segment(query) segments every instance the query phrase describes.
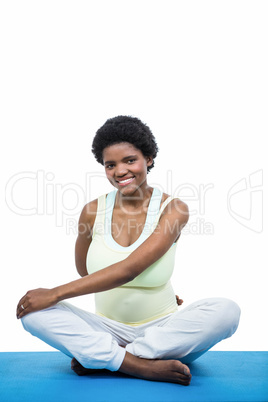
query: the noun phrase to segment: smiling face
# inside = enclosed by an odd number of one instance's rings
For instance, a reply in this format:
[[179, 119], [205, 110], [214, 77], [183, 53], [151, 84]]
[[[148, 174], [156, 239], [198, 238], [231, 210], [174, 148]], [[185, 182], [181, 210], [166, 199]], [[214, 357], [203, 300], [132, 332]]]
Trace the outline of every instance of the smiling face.
[[114, 144], [105, 148], [103, 151], [103, 161], [105, 168], [106, 175], [111, 184], [121, 192], [122, 194], [127, 195], [133, 194], [138, 188], [147, 187], [147, 167], [151, 165], [153, 161], [152, 157], [145, 157], [142, 152], [133, 145], [124, 141], [122, 143]]

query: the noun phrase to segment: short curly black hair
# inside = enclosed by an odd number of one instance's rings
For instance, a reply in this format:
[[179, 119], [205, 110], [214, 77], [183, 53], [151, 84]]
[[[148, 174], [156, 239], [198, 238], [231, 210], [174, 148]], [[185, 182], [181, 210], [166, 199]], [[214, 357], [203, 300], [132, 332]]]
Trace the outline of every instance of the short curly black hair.
[[119, 115], [113, 118], [108, 119], [103, 126], [98, 129], [92, 143], [92, 151], [97, 161], [103, 165], [103, 150], [107, 147], [118, 143], [127, 142], [133, 145], [142, 152], [143, 156], [150, 156], [154, 159], [152, 165], [147, 167], [147, 173], [154, 167], [154, 160], [157, 155], [158, 147], [154, 137], [149, 127], [136, 117]]

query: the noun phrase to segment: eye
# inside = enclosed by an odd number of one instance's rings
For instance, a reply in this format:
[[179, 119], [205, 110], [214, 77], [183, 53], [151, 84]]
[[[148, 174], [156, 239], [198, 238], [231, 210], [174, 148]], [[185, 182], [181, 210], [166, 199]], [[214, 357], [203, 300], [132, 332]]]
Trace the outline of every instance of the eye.
[[129, 159], [128, 162], [130, 164], [134, 163], [136, 160], [137, 159]]
[[114, 164], [108, 164], [110, 165], [106, 165], [106, 169], [112, 169], [114, 166]]

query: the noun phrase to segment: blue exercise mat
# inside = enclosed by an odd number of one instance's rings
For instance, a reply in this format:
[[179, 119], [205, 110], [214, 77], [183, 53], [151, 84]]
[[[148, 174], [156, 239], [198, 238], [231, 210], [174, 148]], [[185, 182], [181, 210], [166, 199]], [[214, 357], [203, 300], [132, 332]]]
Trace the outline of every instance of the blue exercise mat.
[[117, 372], [79, 377], [70, 368], [71, 359], [58, 352], [9, 352], [0, 354], [0, 402], [77, 402], [84, 402], [88, 401], [97, 402], [177, 402], [190, 401], [194, 402], [203, 401], [208, 402], [227, 401], [268, 401], [268, 352], [208, 352], [190, 365], [192, 376], [191, 385], [187, 387], [171, 383], [164, 383], [137, 379]]

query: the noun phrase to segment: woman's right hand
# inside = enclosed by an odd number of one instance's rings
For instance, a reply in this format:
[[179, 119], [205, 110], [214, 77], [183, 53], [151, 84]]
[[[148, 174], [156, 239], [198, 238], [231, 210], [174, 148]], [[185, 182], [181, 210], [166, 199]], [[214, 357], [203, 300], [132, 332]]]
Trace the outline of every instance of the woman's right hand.
[[16, 314], [18, 319], [22, 318], [24, 316], [29, 313], [45, 309], [52, 306], [58, 302], [56, 293], [54, 289], [46, 289], [40, 288], [34, 290], [28, 291], [20, 300], [17, 306]]

